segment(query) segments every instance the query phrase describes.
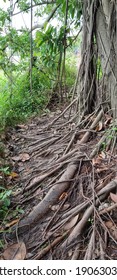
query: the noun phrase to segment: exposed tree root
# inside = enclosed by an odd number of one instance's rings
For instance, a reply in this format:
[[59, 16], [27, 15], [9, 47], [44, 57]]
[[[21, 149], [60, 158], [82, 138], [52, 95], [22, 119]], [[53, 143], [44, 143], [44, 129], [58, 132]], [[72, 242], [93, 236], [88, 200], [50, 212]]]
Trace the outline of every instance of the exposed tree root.
[[[103, 130], [97, 142], [95, 136], [98, 132], [95, 130], [104, 116], [103, 109], [87, 118], [85, 129], [78, 130], [77, 125], [68, 124], [67, 130], [63, 127], [64, 133], [59, 135], [60, 123], [60, 117], [50, 123], [53, 125], [48, 128], [48, 140], [42, 133], [40, 128], [40, 140], [32, 141], [27, 145], [30, 152], [31, 162], [34, 157], [36, 162], [39, 161], [35, 169], [30, 172], [24, 177], [25, 186], [23, 187], [22, 197], [20, 200], [23, 207], [27, 202], [27, 212], [23, 218], [14, 226], [10, 227], [10, 233], [5, 235], [7, 239], [15, 240], [14, 238], [20, 239], [27, 243], [27, 247], [32, 251], [31, 259], [40, 259], [51, 253], [53, 259], [60, 258], [76, 259], [80, 258], [87, 259], [103, 258], [105, 247], [103, 245], [103, 238], [99, 237], [99, 244], [96, 243], [97, 236], [101, 236], [98, 227], [99, 221], [102, 221], [103, 215], [106, 215], [116, 208], [116, 203], [100, 210], [100, 207], [108, 197], [110, 192], [116, 190], [117, 184], [116, 171], [111, 163], [115, 147], [115, 134], [112, 135], [111, 143], [107, 141], [107, 135]], [[101, 155], [105, 158], [98, 158], [102, 146], [105, 141], [109, 144], [108, 149], [112, 147], [111, 154], [111, 158], [109, 152], [107, 161], [103, 151]], [[81, 235], [87, 231], [89, 238], [84, 250]], [[107, 165], [110, 165], [110, 169], [106, 176], [102, 176], [103, 170], [107, 170]], [[31, 209], [28, 202], [32, 203], [33, 199], [35, 203]], [[98, 257], [96, 254], [96, 245], [100, 253]], [[107, 232], [112, 240], [114, 240], [108, 229]], [[42, 128], [47, 134], [47, 126]], [[62, 148], [61, 152], [56, 157], [56, 153]], [[56, 137], [53, 137], [53, 131], [57, 133]], [[58, 249], [58, 254], [56, 257], [56, 246]], [[25, 146], [22, 152], [26, 153]], [[90, 141], [95, 143], [90, 146]], [[36, 232], [40, 231], [40, 237]], [[25, 182], [27, 176], [29, 181]], [[40, 176], [35, 176], [38, 172]], [[104, 226], [102, 222], [102, 231]], [[27, 137], [31, 139], [29, 134]], [[89, 231], [89, 223], [91, 227]], [[33, 234], [35, 236], [32, 241]], [[64, 140], [64, 145], [61, 144]], [[78, 137], [82, 135], [80, 139]], [[91, 229], [93, 230], [91, 235]]]

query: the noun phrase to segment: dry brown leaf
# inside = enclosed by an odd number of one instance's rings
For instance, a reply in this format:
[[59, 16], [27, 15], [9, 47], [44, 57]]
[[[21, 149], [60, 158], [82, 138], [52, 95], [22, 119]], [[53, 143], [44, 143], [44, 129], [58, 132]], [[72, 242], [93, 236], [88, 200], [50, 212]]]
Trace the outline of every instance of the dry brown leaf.
[[105, 224], [109, 230], [112, 236], [116, 241], [117, 239], [117, 228], [115, 224], [111, 221], [107, 221], [106, 223], [105, 221]]
[[20, 156], [20, 160], [23, 162], [24, 162], [30, 159], [30, 157], [28, 153], [23, 153], [18, 156]]
[[70, 220], [70, 222], [67, 222], [64, 226], [64, 230], [68, 230], [74, 227], [78, 220], [79, 216], [79, 214], [77, 215]]
[[19, 176], [16, 172], [12, 172], [8, 175], [12, 178], [17, 178]]
[[102, 168], [98, 168], [96, 169], [97, 173], [101, 173], [101, 172], [109, 170], [108, 169], [108, 167], [104, 167]]
[[113, 222], [109, 220], [110, 221], [105, 222], [106, 227], [109, 229], [113, 227]]
[[97, 128], [96, 126], [96, 131], [101, 131], [103, 128], [103, 122], [102, 121], [103, 120], [99, 121]]
[[17, 156], [12, 157], [12, 160], [16, 161], [20, 161], [24, 162], [30, 159], [30, 157], [28, 153], [23, 153], [21, 154], [20, 154]]
[[10, 246], [4, 251], [3, 255], [2, 255], [5, 260], [24, 260], [26, 256], [26, 248], [24, 242], [18, 242], [20, 243], [16, 243]]
[[15, 161], [20, 161], [20, 156], [16, 156], [12, 157], [12, 160]]
[[56, 211], [61, 207], [58, 205], [54, 205], [50, 207], [52, 211]]
[[68, 193], [67, 195], [67, 192], [63, 192], [59, 198], [59, 201], [63, 200], [66, 196], [67, 198]]
[[68, 256], [71, 257], [73, 253], [72, 249], [71, 248], [68, 252]]
[[107, 115], [108, 114], [105, 114], [106, 118], [106, 120], [104, 124], [105, 124], [105, 128], [109, 123], [110, 125], [110, 123], [112, 119], [112, 117]]
[[106, 154], [102, 151], [101, 150], [100, 157], [104, 159], [106, 158]]
[[111, 233], [114, 239], [117, 240], [117, 228], [114, 224], [113, 226], [110, 230]]
[[9, 223], [5, 224], [5, 228], [8, 228], [14, 225], [19, 222], [19, 219], [16, 219], [14, 220]]
[[71, 204], [67, 203], [63, 205], [62, 210], [66, 210], [71, 206], [69, 205]]
[[101, 161], [102, 161], [100, 157], [97, 157], [92, 159], [92, 164], [93, 166], [100, 165]]
[[28, 129], [28, 126], [26, 125], [20, 124], [16, 126], [18, 127], [16, 128], [24, 129]]
[[117, 195], [113, 193], [110, 193], [110, 196], [113, 202], [114, 201], [116, 204], [117, 202]]

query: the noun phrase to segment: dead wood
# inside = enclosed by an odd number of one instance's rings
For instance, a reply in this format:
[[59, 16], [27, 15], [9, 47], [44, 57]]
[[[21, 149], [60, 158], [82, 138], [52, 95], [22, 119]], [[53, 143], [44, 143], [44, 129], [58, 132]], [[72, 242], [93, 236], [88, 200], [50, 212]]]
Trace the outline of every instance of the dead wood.
[[99, 236], [99, 240], [100, 250], [100, 259], [103, 260], [105, 259], [105, 253], [103, 247], [103, 241], [101, 237], [102, 236]]
[[[50, 206], [52, 206], [58, 200], [60, 196], [70, 185], [70, 184], [69, 180], [74, 177], [76, 170], [77, 172], [77, 165], [73, 164], [74, 165], [69, 165], [69, 167], [64, 173], [58, 181], [62, 183], [56, 185], [56, 184], [52, 187], [44, 198], [30, 213], [27, 217], [20, 221], [18, 225], [18, 229], [20, 229], [20, 231], [25, 230], [34, 224], [38, 221], [49, 211], [50, 211]], [[63, 183], [63, 181], [66, 181], [66, 183]], [[21, 229], [22, 227], [22, 230]]]
[[77, 98], [73, 100], [70, 104], [71, 105], [68, 105], [66, 109], [60, 114], [59, 115], [59, 116], [52, 121], [47, 128], [51, 127], [58, 119], [62, 117], [71, 106], [76, 102]]
[[[65, 190], [69, 188], [70, 184], [70, 180], [72, 179], [76, 172], [78, 168], [78, 164], [69, 164], [66, 170], [59, 180], [59, 185], [58, 183], [53, 186], [49, 191], [41, 202], [30, 212], [28, 216], [27, 216], [19, 222], [18, 226], [18, 230], [20, 229], [21, 232], [26, 230], [26, 229], [31, 227], [38, 221], [49, 211], [51, 205], [52, 206], [58, 200], [60, 196]], [[56, 171], [59, 170], [62, 165], [60, 165], [60, 166], [53, 170], [34, 179], [26, 188], [26, 190], [28, 190], [36, 186], [41, 182], [47, 177], [51, 175]], [[90, 130], [94, 129], [101, 118], [102, 118], [103, 114], [103, 110], [101, 110], [93, 122], [90, 127]], [[80, 141], [81, 145], [82, 143], [86, 143], [91, 133], [89, 130], [88, 132], [86, 132], [81, 140], [77, 142], [77, 146]], [[76, 148], [70, 152], [62, 157], [55, 163], [58, 163], [66, 159], [67, 157], [72, 155], [73, 153], [77, 151], [77, 148]], [[93, 208], [91, 205], [91, 210], [89, 210], [87, 215], [91, 215]], [[82, 221], [82, 227], [84, 226], [85, 222]]]
[[[98, 114], [94, 121], [93, 122], [90, 127], [90, 130], [94, 129], [100, 120], [103, 116], [103, 110], [101, 110]], [[87, 131], [84, 135], [80, 142], [82, 143], [86, 143], [88, 140], [90, 136], [91, 132], [89, 131]]]
[[[49, 168], [48, 172], [37, 177], [33, 177], [35, 178], [30, 180], [32, 181], [29, 183], [28, 181], [28, 185], [25, 188], [25, 190], [28, 190], [33, 188], [40, 184], [43, 180], [52, 175], [58, 171], [67, 163], [69, 162], [66, 161], [61, 163], [62, 160], [66, 160], [68, 156], [67, 154], [65, 157], [64, 155], [64, 159], [62, 156], [61, 160], [57, 160], [54, 165], [53, 167], [53, 165]], [[83, 155], [80, 153], [79, 152], [78, 158], [82, 158]], [[72, 162], [72, 160], [69, 161]], [[58, 164], [60, 166], [57, 166]], [[56, 165], [57, 167], [55, 168]]]
[[75, 132], [72, 137], [64, 153], [65, 154], [68, 152], [72, 145], [74, 141], [76, 136], [76, 132]]
[[86, 224], [86, 223], [92, 214], [94, 210], [94, 207], [99, 205], [100, 202], [104, 200], [107, 195], [110, 191], [117, 187], [117, 179], [116, 179], [111, 182], [105, 187], [99, 191], [97, 195], [99, 198], [99, 199], [97, 198], [94, 206], [93, 203], [85, 212], [82, 218], [79, 222], [75, 227], [71, 233], [66, 241], [62, 244], [62, 248], [64, 248], [74, 241], [82, 232], [83, 229]]
[[104, 209], [99, 211], [99, 215], [104, 215], [102, 214], [108, 213], [115, 209], [116, 207], [117, 209], [117, 203], [114, 203], [114, 204], [106, 208], [104, 208]]
[[61, 236], [56, 238], [52, 243], [50, 241], [50, 244], [45, 248], [41, 250], [39, 250], [39, 251], [34, 258], [35, 260], [39, 260], [43, 258], [41, 257], [45, 257], [43, 256], [48, 253], [53, 247], [57, 245], [65, 238], [68, 233], [67, 231], [66, 233], [65, 233]]
[[78, 214], [88, 206], [89, 202], [85, 202], [80, 205], [73, 208], [72, 210], [68, 211], [67, 212], [67, 213], [61, 216], [61, 221], [57, 223], [56, 224], [56, 225], [51, 228], [51, 234], [53, 231], [53, 233], [64, 226], [68, 221], [69, 223], [69, 219], [70, 220], [75, 216]]
[[90, 156], [91, 160], [96, 154], [98, 154], [99, 151], [102, 144], [105, 140], [106, 139], [106, 135], [103, 135], [100, 140], [97, 144], [93, 151], [91, 152]]
[[77, 260], [79, 258], [80, 252], [81, 243], [79, 242], [75, 249], [75, 250], [72, 256], [72, 260]]
[[93, 259], [94, 247], [94, 240], [95, 236], [94, 229], [91, 235], [87, 250], [86, 251], [84, 258], [84, 260], [89, 260]]
[[[65, 160], [69, 157], [73, 155], [76, 152], [78, 152], [78, 145], [81, 144], [82, 144], [87, 142], [89, 137], [90, 137], [91, 131], [89, 131], [95, 128], [100, 119], [102, 118], [103, 114], [103, 110], [101, 110], [98, 114], [97, 116], [90, 127], [90, 130], [85, 133], [82, 139], [80, 140], [82, 141], [77, 141], [76, 147], [77, 145], [77, 147], [73, 149], [73, 150], [68, 153], [64, 155], [59, 159], [55, 162], [56, 163], [54, 164], [59, 163]], [[47, 177], [51, 175], [55, 172], [61, 168], [61, 166], [60, 166], [58, 167], [56, 168], [58, 169], [54, 169], [48, 173], [45, 173], [45, 174], [38, 177], [34, 178], [30, 184], [26, 188], [28, 191], [31, 187], [32, 188], [36, 186], [41, 182]], [[78, 156], [82, 155], [82, 153], [78, 153], [80, 154]], [[67, 168], [69, 169], [69, 167]], [[69, 172], [69, 170], [67, 171]]]

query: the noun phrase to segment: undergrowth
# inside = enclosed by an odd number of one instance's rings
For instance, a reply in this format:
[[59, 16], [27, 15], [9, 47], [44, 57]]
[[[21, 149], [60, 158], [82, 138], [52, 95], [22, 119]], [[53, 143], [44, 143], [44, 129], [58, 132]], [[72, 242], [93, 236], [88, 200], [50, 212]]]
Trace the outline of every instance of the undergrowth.
[[[12, 84], [8, 77], [4, 75], [2, 71], [0, 73], [0, 129], [3, 129], [8, 126], [14, 126], [16, 123], [26, 121], [30, 117], [34, 115], [41, 114], [46, 107], [51, 97], [52, 91], [54, 87], [55, 82], [54, 77], [54, 72], [51, 76], [48, 69], [48, 73], [34, 66], [32, 74], [32, 87], [33, 85], [32, 95], [30, 92], [30, 74], [29, 70], [25, 71], [20, 70], [12, 74]], [[67, 55], [66, 68], [66, 85], [69, 87], [73, 85], [75, 80], [76, 74], [75, 56], [70, 54]]]

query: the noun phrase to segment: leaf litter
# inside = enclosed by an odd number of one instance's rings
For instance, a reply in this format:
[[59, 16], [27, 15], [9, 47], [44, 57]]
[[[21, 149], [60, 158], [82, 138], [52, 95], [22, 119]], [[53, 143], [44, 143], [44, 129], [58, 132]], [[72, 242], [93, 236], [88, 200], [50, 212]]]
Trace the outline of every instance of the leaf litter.
[[[62, 111], [55, 115], [53, 112], [46, 115], [42, 116], [41, 120], [37, 117], [31, 120], [27, 125], [19, 124], [16, 128], [9, 131], [10, 138], [7, 144], [9, 151], [9, 160], [12, 165], [13, 169], [10, 175], [13, 180], [15, 177], [15, 186], [16, 190], [12, 198], [12, 207], [19, 206], [24, 212], [15, 224], [13, 217], [7, 224], [10, 231], [2, 236], [6, 242], [6, 246], [1, 253], [1, 258], [6, 259], [103, 259], [117, 259], [117, 166], [117, 147], [114, 138], [117, 132], [112, 129], [112, 118], [100, 109], [92, 114], [93, 116], [86, 117], [77, 125], [69, 117], [70, 106], [68, 110]], [[111, 137], [107, 137], [107, 128]], [[74, 105], [70, 113], [74, 113]], [[10, 148], [11, 146], [15, 147], [11, 152]]]

